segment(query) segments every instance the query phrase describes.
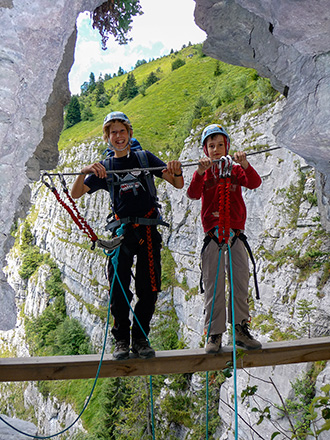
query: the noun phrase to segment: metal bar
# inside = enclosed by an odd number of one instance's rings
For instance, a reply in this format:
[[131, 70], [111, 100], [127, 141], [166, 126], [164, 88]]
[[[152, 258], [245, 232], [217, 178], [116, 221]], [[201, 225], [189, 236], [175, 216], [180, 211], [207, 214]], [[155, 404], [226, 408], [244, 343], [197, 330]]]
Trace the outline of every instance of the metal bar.
[[[107, 171], [107, 174], [114, 174], [114, 173], [118, 174], [131, 172], [142, 171], [140, 170], [149, 171], [157, 171], [165, 169], [162, 165], [157, 167], [135, 168], [119, 170], [113, 170]], [[87, 175], [87, 174], [79, 172], [63, 173], [49, 173], [46, 171], [41, 171], [41, 173], [46, 174], [49, 176], [58, 176], [58, 174], [62, 175], [63, 176], [70, 176]], [[265, 153], [282, 148], [283, 147], [273, 147], [268, 149], [254, 152], [250, 153], [247, 153], [246, 156], [250, 156]], [[196, 162], [192, 162], [182, 163], [181, 166], [183, 167], [187, 167], [196, 166], [200, 163], [198, 161]], [[217, 163], [221, 160], [220, 159], [219, 160], [215, 160], [212, 162]], [[90, 173], [88, 174], [92, 174], [94, 173]]]

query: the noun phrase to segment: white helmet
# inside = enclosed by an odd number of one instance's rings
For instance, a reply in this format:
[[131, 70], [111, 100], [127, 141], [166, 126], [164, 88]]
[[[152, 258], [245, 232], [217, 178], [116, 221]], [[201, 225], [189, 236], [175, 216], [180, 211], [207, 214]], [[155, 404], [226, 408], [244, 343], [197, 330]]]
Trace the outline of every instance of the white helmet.
[[[133, 130], [131, 123], [129, 119], [123, 112], [115, 111], [110, 113], [105, 117], [103, 124], [103, 131], [105, 134], [105, 127], [112, 121], [117, 121], [124, 122], [129, 125], [130, 130]], [[131, 132], [129, 132], [129, 142], [124, 147], [119, 150], [112, 145], [109, 139], [108, 140], [108, 145], [111, 150], [123, 151], [131, 145]]]

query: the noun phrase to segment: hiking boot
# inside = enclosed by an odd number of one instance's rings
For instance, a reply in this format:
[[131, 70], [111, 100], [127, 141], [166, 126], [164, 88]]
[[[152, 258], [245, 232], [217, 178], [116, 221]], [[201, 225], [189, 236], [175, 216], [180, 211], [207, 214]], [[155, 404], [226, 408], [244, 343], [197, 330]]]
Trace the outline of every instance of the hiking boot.
[[236, 345], [240, 346], [249, 350], [258, 349], [262, 348], [261, 347], [261, 343], [258, 341], [250, 334], [249, 329], [249, 325], [247, 321], [248, 320], [243, 320], [241, 324], [236, 324], [235, 327]]
[[205, 348], [205, 352], [208, 353], [217, 353], [220, 351], [221, 347], [222, 338], [222, 334], [217, 334], [213, 335], [210, 335], [207, 341], [206, 347]]
[[129, 358], [129, 343], [125, 340], [120, 340], [115, 342], [115, 348], [112, 355], [113, 359], [118, 360], [125, 360]]
[[145, 339], [136, 339], [132, 341], [132, 352], [140, 357], [140, 358], [147, 359], [154, 357], [155, 357], [155, 350], [150, 346], [149, 342]]

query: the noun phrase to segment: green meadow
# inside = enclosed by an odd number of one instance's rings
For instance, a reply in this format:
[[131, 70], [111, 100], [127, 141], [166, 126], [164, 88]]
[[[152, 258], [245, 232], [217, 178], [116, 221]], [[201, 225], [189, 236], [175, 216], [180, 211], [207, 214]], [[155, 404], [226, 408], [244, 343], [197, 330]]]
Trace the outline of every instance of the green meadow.
[[[139, 140], [143, 148], [155, 152], [161, 151], [168, 152], [170, 158], [177, 158], [182, 150], [185, 139], [196, 126], [218, 121], [225, 123], [233, 119], [237, 121], [244, 112], [260, 107], [274, 100], [276, 93], [267, 79], [259, 77], [255, 70], [229, 65], [203, 55], [201, 45], [191, 45], [179, 51], [141, 65], [129, 72], [103, 82], [110, 103], [103, 107], [97, 107], [95, 100], [95, 90], [84, 97], [81, 93], [78, 97], [81, 104], [89, 106], [93, 114], [92, 120], [80, 122], [62, 132], [59, 143], [59, 149], [61, 150], [102, 135], [102, 125], [105, 115], [113, 110], [126, 112], [132, 123], [135, 137]], [[118, 95], [129, 74], [133, 74], [140, 92], [132, 99], [119, 101]], [[145, 89], [143, 85], [152, 71], [157, 77], [158, 81]], [[179, 59], [185, 63], [173, 71], [172, 63]]]

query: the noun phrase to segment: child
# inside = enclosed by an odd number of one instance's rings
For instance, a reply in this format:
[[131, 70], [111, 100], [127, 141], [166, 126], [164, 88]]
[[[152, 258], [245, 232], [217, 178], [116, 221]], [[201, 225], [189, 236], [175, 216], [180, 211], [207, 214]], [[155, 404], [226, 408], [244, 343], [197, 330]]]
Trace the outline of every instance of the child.
[[[146, 168], [141, 165], [136, 152], [130, 151], [130, 147], [133, 134], [132, 126], [127, 116], [120, 112], [112, 112], [106, 116], [103, 126], [103, 137], [113, 151], [112, 166], [114, 170], [136, 170], [129, 172], [112, 174], [112, 185], [107, 184], [106, 160], [83, 167], [81, 172], [85, 174], [94, 173], [87, 177], [80, 174], [74, 183], [71, 193], [73, 198], [78, 198], [87, 192], [91, 194], [100, 189], [110, 191], [114, 211], [116, 215], [116, 219], [109, 228], [115, 234], [123, 218], [124, 228], [124, 237], [120, 248], [117, 272], [128, 299], [131, 303], [133, 295], [129, 288], [131, 279], [131, 271], [134, 256], [137, 256], [136, 264], [135, 285], [137, 300], [134, 311], [132, 334], [130, 334], [129, 306], [117, 278], [114, 282], [111, 303], [111, 312], [114, 318], [112, 333], [116, 341], [113, 358], [119, 360], [129, 358], [130, 338], [132, 336], [132, 352], [142, 358], [155, 357], [155, 350], [149, 345], [147, 337], [161, 283], [161, 267], [160, 262], [161, 236], [157, 229], [157, 224], [161, 224], [156, 197], [150, 193], [147, 177], [153, 181], [153, 175], [163, 178], [177, 188], [182, 188], [184, 184], [180, 162], [175, 160], [165, 163], [148, 151], [142, 152], [147, 155], [148, 167], [164, 167], [163, 171], [150, 171], [151, 175], [147, 176], [148, 172], [137, 172], [136, 168]], [[114, 270], [110, 260], [108, 269], [110, 286], [114, 275]]]
[[[204, 231], [206, 234], [201, 257], [202, 261], [202, 272], [204, 288], [205, 319], [204, 332], [208, 332], [218, 264], [219, 248], [215, 234], [216, 228], [219, 223], [219, 205], [218, 188], [220, 180], [218, 164], [211, 162], [229, 154], [230, 142], [229, 136], [221, 125], [213, 124], [206, 127], [202, 134], [202, 142], [203, 150], [207, 157], [200, 159], [198, 167], [194, 174], [187, 192], [188, 197], [194, 200], [202, 199], [201, 217]], [[233, 283], [235, 303], [235, 333], [237, 345], [250, 349], [257, 349], [261, 347], [260, 343], [251, 336], [248, 325], [249, 319], [248, 294], [249, 274], [248, 257], [243, 242], [237, 238], [231, 248], [233, 275]], [[261, 178], [247, 160], [245, 152], [239, 151], [234, 154], [234, 160], [239, 165], [234, 165], [231, 172], [230, 193], [230, 229], [237, 236], [244, 230], [246, 218], [246, 208], [242, 197], [241, 186], [254, 189], [260, 186]], [[217, 353], [221, 347], [222, 335], [226, 329], [225, 269], [225, 254], [222, 250], [219, 274], [209, 335], [205, 349], [206, 353]], [[228, 319], [231, 324], [231, 298], [228, 305]]]

